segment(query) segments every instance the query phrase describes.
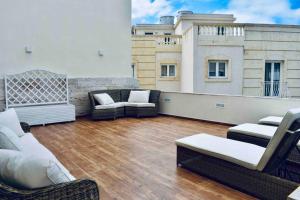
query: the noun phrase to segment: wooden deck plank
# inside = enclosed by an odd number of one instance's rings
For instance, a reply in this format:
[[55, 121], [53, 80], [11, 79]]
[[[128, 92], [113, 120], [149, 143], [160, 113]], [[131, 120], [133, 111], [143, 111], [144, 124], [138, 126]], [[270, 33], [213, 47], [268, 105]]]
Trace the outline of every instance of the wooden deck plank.
[[72, 123], [50, 125], [43, 127], [33, 127], [32, 131], [39, 141], [52, 151], [57, 157], [70, 171], [75, 177], [80, 178], [88, 177], [96, 180], [101, 188], [101, 199], [108, 200], [114, 199], [135, 200], [147, 199], [154, 200], [169, 200], [206, 199], [213, 200], [218, 199], [222, 200], [237, 199], [253, 199], [253, 198], [209, 179], [190, 172], [184, 169], [176, 167], [176, 148], [174, 140], [197, 133], [204, 132], [224, 137], [229, 126], [199, 121], [165, 116], [155, 118], [145, 118], [141, 119], [125, 118], [112, 121], [91, 121], [85, 118], [81, 118]]

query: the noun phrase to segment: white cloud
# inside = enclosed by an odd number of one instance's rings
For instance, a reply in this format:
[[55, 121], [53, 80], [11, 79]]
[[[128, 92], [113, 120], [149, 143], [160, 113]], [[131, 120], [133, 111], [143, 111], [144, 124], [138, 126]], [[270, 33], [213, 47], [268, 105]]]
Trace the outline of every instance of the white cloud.
[[170, 1], [168, 0], [156, 0], [152, 1], [148, 0], [132, 0], [132, 18], [134, 21], [145, 22], [145, 18], [150, 17], [159, 17], [165, 15], [169, 15], [174, 13], [174, 9], [172, 6]]
[[300, 9], [292, 9], [290, 4], [288, 0], [250, 0], [252, 1], [246, 0], [230, 0], [229, 4], [227, 9], [218, 10], [213, 13], [220, 13], [233, 14], [237, 18], [237, 22], [252, 23], [275, 23], [277, 22], [289, 24], [296, 24], [300, 23]]

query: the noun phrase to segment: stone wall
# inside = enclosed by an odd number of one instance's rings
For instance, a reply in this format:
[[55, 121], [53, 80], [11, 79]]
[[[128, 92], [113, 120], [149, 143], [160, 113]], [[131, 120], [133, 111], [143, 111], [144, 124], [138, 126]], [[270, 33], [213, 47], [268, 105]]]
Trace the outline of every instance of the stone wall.
[[[75, 105], [76, 109], [76, 116], [82, 116], [88, 114], [89, 110], [89, 105], [88, 92], [94, 90], [108, 89], [131, 88], [138, 88], [138, 81], [134, 79], [130, 78], [70, 78], [69, 81], [69, 93], [70, 103]], [[0, 78], [0, 110], [5, 110], [5, 93], [4, 80]]]

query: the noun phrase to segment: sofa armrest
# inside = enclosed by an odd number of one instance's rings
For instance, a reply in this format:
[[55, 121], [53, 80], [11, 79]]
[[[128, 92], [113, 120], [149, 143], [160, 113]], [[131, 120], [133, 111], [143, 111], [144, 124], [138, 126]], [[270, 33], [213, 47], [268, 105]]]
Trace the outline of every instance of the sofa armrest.
[[26, 133], [30, 132], [30, 130], [31, 128], [29, 124], [25, 122], [20, 122], [21, 127], [24, 132]]
[[95, 100], [93, 94], [94, 93], [89, 92], [88, 95], [89, 95], [90, 105], [90, 109], [91, 111], [94, 110], [96, 105]]
[[6, 185], [0, 184], [0, 196], [5, 198], [4, 200], [14, 199], [31, 200], [33, 199], [38, 200], [42, 200], [46, 199], [51, 200], [59, 199], [64, 200], [99, 200], [99, 190], [96, 182], [92, 180], [86, 179], [80, 179], [73, 181], [54, 185], [42, 188], [31, 190], [22, 190], [16, 189]]
[[159, 103], [160, 95], [161, 91], [157, 90], [151, 90], [149, 100], [150, 103], [156, 103], [154, 104]]

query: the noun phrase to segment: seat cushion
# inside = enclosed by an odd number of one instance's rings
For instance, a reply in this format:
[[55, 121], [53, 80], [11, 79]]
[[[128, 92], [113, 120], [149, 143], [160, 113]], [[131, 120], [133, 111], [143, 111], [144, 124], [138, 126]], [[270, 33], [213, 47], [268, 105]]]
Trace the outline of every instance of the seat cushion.
[[20, 122], [17, 115], [15, 111], [16, 110], [12, 108], [0, 113], [0, 125], [6, 126], [7, 127], [13, 131], [16, 135], [20, 137], [24, 135], [25, 134], [21, 127]]
[[126, 102], [117, 102], [115, 103], [114, 103], [106, 105], [99, 105], [95, 106], [96, 111], [97, 110], [106, 109], [112, 109], [117, 108], [124, 107], [124, 106]]
[[176, 145], [184, 147], [200, 153], [227, 161], [245, 167], [249, 169], [256, 170], [259, 162], [262, 156], [265, 151], [265, 148], [252, 144], [215, 136], [203, 133], [195, 135], [176, 140]]
[[155, 104], [153, 103], [131, 103], [127, 102], [129, 103], [125, 103], [125, 106], [132, 107], [155, 107]]
[[29, 154], [35, 155], [37, 157], [51, 160], [55, 161], [55, 162], [65, 174], [71, 177], [73, 177], [70, 173], [64, 166], [56, 157], [56, 156], [37, 140], [31, 133], [27, 133], [27, 134], [20, 138], [20, 140], [22, 147], [22, 152]]
[[98, 94], [94, 94], [94, 97], [99, 104], [102, 105], [107, 105], [115, 103], [114, 101], [109, 94], [105, 93], [102, 93]]
[[150, 94], [150, 90], [146, 90], [144, 91], [131, 91], [129, 97], [128, 102], [131, 103], [148, 103], [149, 101]]
[[279, 126], [282, 121], [283, 117], [273, 116], [270, 116], [263, 118], [259, 120], [259, 124], [263, 124], [270, 125]]
[[266, 139], [271, 139], [275, 133], [277, 129], [277, 127], [264, 125], [254, 124], [250, 123], [247, 123], [232, 127], [228, 129], [230, 132], [234, 132], [241, 133], [247, 135], [253, 136]]
[[75, 178], [64, 173], [54, 160], [45, 158], [38, 157], [31, 154], [27, 154], [23, 152], [10, 150], [5, 150], [1, 149], [0, 152], [0, 176], [3, 181], [13, 186], [20, 188], [33, 189], [71, 181]]
[[23, 148], [22, 143], [21, 145], [20, 137], [17, 136], [12, 130], [7, 127], [0, 125], [0, 149], [5, 149], [16, 150], [21, 151]]

